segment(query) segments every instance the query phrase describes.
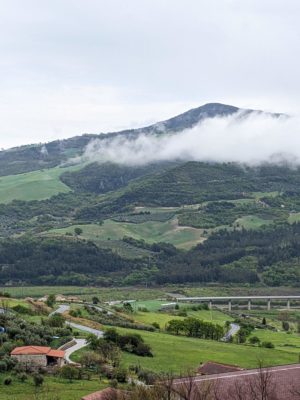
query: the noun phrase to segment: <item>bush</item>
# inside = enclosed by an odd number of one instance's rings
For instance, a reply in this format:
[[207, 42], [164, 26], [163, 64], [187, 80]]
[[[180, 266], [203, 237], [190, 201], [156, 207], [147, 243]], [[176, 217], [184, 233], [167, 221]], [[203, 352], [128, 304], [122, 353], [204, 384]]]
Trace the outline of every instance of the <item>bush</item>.
[[112, 379], [110, 383], [110, 387], [116, 389], [118, 386], [118, 381], [116, 379]]
[[12, 381], [12, 378], [10, 377], [6, 377], [4, 380], [4, 385], [8, 385], [6, 386], [11, 385]]
[[42, 375], [38, 374], [34, 374], [33, 377], [33, 382], [36, 387], [41, 386], [42, 386], [42, 385], [44, 381], [44, 377]]
[[4, 361], [0, 361], [0, 372], [2, 373], [6, 371], [7, 371], [7, 363]]
[[146, 383], [148, 385], [153, 385], [155, 382], [157, 378], [156, 374], [154, 372], [146, 370], [140, 370], [138, 373], [138, 378], [142, 381]]
[[134, 348], [132, 352], [137, 355], [145, 357], [143, 356], [153, 357], [150, 346], [144, 343], [140, 342], [136, 347], [137, 348]]
[[122, 368], [119, 368], [115, 370], [113, 375], [114, 379], [115, 379], [120, 383], [125, 383], [127, 380], [127, 372], [126, 370]]
[[254, 345], [260, 343], [260, 339], [256, 336], [252, 336], [254, 337], [250, 337], [249, 342], [250, 343]]
[[286, 321], [282, 321], [282, 326], [283, 330], [288, 331], [289, 331], [290, 327], [288, 322]]
[[153, 322], [152, 325], [154, 328], [159, 329], [160, 329], [160, 327], [159, 323], [155, 322]]
[[69, 382], [71, 382], [75, 379], [79, 379], [79, 374], [80, 374], [79, 370], [75, 367], [70, 365], [64, 365], [60, 370], [60, 375], [61, 377], [69, 380]]
[[271, 342], [262, 342], [261, 346], [267, 348], [273, 349], [275, 347], [273, 343]]
[[18, 380], [23, 383], [28, 379], [28, 377], [26, 373], [21, 373], [17, 375]]

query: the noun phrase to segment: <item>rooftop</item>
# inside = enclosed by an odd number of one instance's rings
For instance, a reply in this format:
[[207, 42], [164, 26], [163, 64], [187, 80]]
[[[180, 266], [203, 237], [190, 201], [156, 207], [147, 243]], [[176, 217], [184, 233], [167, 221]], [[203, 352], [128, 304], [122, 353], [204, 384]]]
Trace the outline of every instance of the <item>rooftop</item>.
[[64, 358], [65, 354], [65, 352], [61, 350], [51, 349], [50, 347], [44, 346], [24, 346], [20, 347], [16, 347], [13, 351], [12, 349], [11, 355], [45, 355], [58, 358]]

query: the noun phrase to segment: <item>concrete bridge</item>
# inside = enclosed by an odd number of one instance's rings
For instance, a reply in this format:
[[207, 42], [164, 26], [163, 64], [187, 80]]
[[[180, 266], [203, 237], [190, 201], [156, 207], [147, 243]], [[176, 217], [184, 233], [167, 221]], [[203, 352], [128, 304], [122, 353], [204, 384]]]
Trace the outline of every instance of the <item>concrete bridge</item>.
[[286, 307], [289, 311], [291, 301], [300, 301], [300, 295], [298, 296], [266, 296], [221, 296], [199, 297], [181, 297], [175, 298], [177, 302], [193, 302], [195, 303], [204, 302], [208, 303], [209, 308], [211, 309], [213, 305], [213, 302], [224, 302], [228, 303], [228, 310], [231, 311], [232, 307], [232, 303], [235, 301], [246, 301], [248, 305], [248, 310], [251, 310], [252, 302], [256, 300], [262, 300], [266, 301], [267, 305], [267, 309], [270, 310], [272, 301], [285, 301], [287, 306]]

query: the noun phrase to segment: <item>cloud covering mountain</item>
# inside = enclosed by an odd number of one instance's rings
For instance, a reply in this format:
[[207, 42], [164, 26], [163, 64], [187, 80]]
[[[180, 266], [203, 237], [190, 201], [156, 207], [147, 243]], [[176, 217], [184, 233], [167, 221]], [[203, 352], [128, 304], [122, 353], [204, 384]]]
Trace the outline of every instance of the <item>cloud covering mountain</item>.
[[[128, 165], [141, 165], [153, 162], [172, 160], [184, 160], [226, 162], [237, 162], [255, 165], [268, 161], [278, 163], [287, 162], [297, 165], [300, 161], [300, 121], [298, 117], [288, 117], [284, 115], [275, 115], [258, 112], [239, 111], [231, 115], [205, 119], [195, 126], [180, 132], [164, 134], [153, 132], [141, 132], [133, 137], [122, 135], [102, 140], [96, 139], [91, 141], [87, 146], [82, 158], [84, 161], [111, 162]], [[162, 125], [160, 131], [164, 131]]]

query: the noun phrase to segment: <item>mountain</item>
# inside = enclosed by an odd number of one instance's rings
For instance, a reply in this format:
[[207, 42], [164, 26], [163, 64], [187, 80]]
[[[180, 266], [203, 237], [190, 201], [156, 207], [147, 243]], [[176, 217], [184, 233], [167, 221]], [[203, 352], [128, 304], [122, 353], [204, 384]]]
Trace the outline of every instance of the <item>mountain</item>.
[[241, 283], [259, 283], [265, 285], [300, 285], [299, 257], [300, 251], [300, 169], [268, 163], [253, 168], [235, 163], [212, 163], [189, 161], [160, 162], [142, 166], [125, 166], [109, 163], [95, 163], [61, 167], [61, 163], [82, 153], [91, 139], [113, 137], [120, 135], [158, 134], [176, 132], [192, 127], [206, 118], [233, 114], [244, 115], [254, 111], [213, 103], [194, 109], [168, 120], [140, 129], [97, 135], [84, 135], [60, 141], [11, 149], [0, 152], [0, 284], [73, 284], [126, 285], [152, 282], [156, 284], [196, 282]]
[[[62, 140], [58, 140], [44, 144], [37, 144], [13, 148], [12, 149], [0, 151], [0, 176], [18, 174], [57, 166], [71, 158], [83, 153], [85, 147], [92, 138], [105, 139], [114, 137], [119, 135], [136, 136], [142, 133], [151, 134], [177, 132], [190, 128], [194, 126], [206, 118], [211, 118], [230, 115], [236, 113], [242, 109], [228, 105], [216, 103], [210, 103], [191, 110], [167, 120], [142, 128], [121, 131], [97, 134], [85, 134], [67, 139]], [[252, 110], [242, 110], [246, 113], [252, 112]]]

